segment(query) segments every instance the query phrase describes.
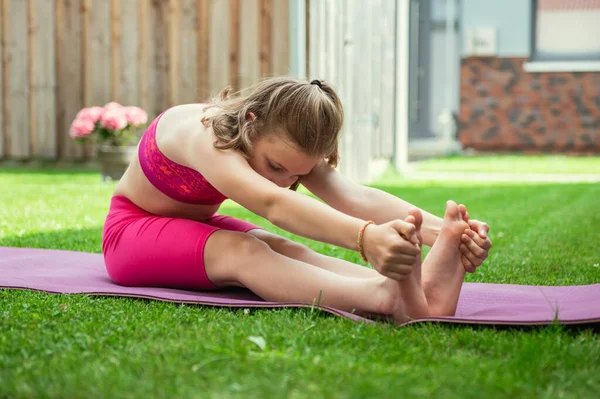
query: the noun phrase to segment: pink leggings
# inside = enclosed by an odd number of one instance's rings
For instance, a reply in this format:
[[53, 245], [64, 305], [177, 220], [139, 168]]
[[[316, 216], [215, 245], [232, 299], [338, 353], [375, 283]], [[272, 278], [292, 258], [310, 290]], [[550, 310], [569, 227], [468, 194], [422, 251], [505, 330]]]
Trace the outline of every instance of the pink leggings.
[[127, 286], [150, 286], [202, 290], [217, 289], [206, 274], [204, 260], [204, 250], [206, 242], [213, 232], [221, 229], [242, 232], [261, 228], [250, 223], [228, 216], [216, 215], [205, 221], [199, 222], [186, 219], [157, 216], [143, 210], [123, 196], [113, 196], [103, 229], [102, 246], [106, 268], [110, 278], [117, 284]]

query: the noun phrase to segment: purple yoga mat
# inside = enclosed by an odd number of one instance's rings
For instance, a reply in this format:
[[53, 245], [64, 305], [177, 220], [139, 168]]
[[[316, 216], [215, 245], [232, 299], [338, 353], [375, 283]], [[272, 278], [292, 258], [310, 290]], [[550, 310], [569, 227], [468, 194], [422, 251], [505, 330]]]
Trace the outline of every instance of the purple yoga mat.
[[[287, 303], [265, 302], [249, 291], [240, 289], [211, 292], [203, 292], [163, 288], [125, 287], [114, 284], [106, 274], [102, 255], [72, 251], [22, 248], [0, 247], [0, 288], [40, 290], [51, 293], [63, 293], [134, 297], [165, 301], [216, 306], [241, 307], [312, 307], [298, 303]], [[456, 315], [452, 317], [435, 317], [415, 319], [404, 324], [428, 321], [474, 324], [541, 325], [550, 324], [556, 320], [563, 324], [577, 324], [600, 323], [600, 284], [581, 286], [535, 286], [481, 283], [465, 283], [460, 297]], [[372, 321], [352, 314], [328, 307], [320, 306], [322, 310], [357, 321]]]

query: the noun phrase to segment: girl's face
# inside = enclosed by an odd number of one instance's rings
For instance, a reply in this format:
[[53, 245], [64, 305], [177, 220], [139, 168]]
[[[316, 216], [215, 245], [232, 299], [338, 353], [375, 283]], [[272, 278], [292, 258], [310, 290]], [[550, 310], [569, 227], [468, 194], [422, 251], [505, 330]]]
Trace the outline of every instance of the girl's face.
[[295, 183], [298, 178], [309, 173], [319, 161], [321, 157], [311, 157], [296, 148], [284, 133], [272, 133], [263, 135], [255, 140], [254, 145], [254, 156], [249, 161], [250, 166], [258, 173], [272, 182], [281, 187], [288, 187]]

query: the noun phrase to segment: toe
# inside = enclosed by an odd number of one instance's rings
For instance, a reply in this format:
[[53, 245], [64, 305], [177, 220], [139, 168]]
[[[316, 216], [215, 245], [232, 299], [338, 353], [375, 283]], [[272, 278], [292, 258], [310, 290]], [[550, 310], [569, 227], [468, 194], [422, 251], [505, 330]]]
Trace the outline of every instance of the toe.
[[412, 222], [415, 226], [418, 232], [420, 229], [423, 222], [423, 217], [421, 211], [417, 208], [410, 208], [408, 212], [410, 218], [411, 216], [414, 218], [414, 222]]
[[458, 205], [454, 201], [450, 200], [448, 200], [446, 205], [447, 205], [444, 217], [444, 219], [451, 220], [459, 220], [460, 218], [460, 214]]
[[459, 206], [458, 204], [458, 209], [459, 211], [463, 216], [468, 214], [466, 207], [464, 204], [460, 204]]

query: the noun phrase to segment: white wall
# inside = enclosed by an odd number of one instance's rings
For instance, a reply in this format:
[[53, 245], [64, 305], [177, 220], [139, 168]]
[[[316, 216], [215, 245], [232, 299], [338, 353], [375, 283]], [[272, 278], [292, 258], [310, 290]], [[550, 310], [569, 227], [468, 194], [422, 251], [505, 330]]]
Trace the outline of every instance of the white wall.
[[560, 10], [544, 11], [539, 13], [538, 21], [537, 50], [541, 55], [563, 55], [596, 54], [600, 53], [600, 9], [589, 9], [587, 10]]
[[531, 18], [532, 5], [530, 0], [460, 0], [461, 19], [461, 54], [464, 54], [464, 33], [470, 28], [496, 28], [497, 42], [497, 57], [526, 57], [530, 56], [531, 36]]

